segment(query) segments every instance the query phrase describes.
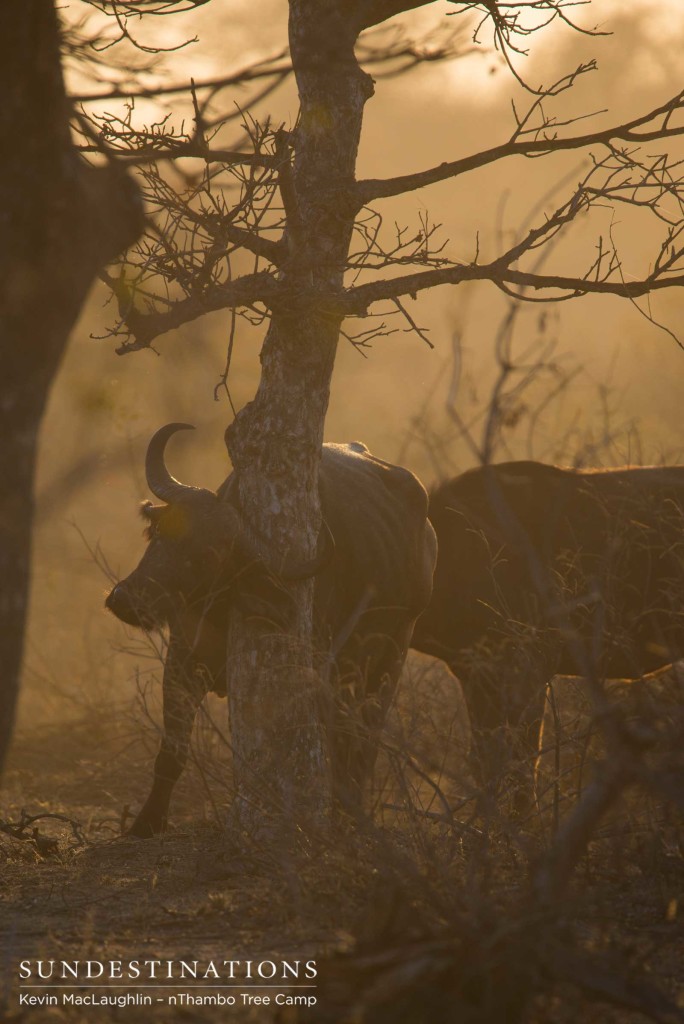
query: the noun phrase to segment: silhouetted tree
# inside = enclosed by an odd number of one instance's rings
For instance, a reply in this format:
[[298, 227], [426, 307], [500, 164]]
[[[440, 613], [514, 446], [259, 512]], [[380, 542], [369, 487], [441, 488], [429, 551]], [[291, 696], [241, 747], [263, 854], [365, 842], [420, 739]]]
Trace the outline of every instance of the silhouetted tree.
[[73, 147], [69, 127], [69, 108], [62, 81], [59, 32], [53, 4], [40, 0], [27, 0], [5, 7], [0, 45], [3, 83], [0, 123], [4, 143], [0, 169], [0, 473], [3, 482], [0, 497], [0, 769], [9, 745], [18, 693], [29, 588], [34, 469], [39, 431], [48, 396], [70, 332], [98, 269], [135, 241], [142, 229], [143, 211], [135, 186], [117, 165], [89, 166]]

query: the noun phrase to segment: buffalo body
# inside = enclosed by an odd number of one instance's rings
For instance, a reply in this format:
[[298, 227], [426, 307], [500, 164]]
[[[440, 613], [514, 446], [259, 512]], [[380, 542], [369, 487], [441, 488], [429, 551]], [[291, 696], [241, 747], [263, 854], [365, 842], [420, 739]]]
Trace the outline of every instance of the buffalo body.
[[236, 607], [245, 615], [260, 617], [266, 629], [286, 630], [292, 601], [286, 582], [315, 575], [314, 606], [318, 662], [328, 680], [334, 708], [330, 718], [330, 744], [334, 787], [341, 803], [357, 807], [375, 759], [377, 737], [404, 661], [415, 619], [429, 602], [436, 553], [434, 533], [427, 519], [427, 493], [412, 473], [376, 458], [362, 444], [324, 445], [319, 474], [320, 497], [326, 535], [320, 556], [309, 567], [293, 566], [285, 556], [281, 566], [267, 567], [251, 543], [240, 514], [234, 475], [215, 492], [179, 484], [166, 470], [163, 453], [169, 436], [186, 425], [172, 424], [158, 432], [148, 446], [147, 483], [163, 505], [142, 507], [148, 526], [149, 545], [137, 568], [111, 591], [106, 606], [124, 622], [147, 629], [169, 627], [169, 637], [163, 684], [164, 732], [150, 796], [130, 829], [134, 835], [148, 836], [164, 829], [172, 788], [185, 762], [196, 710], [208, 690], [226, 694], [226, 642], [229, 618]]
[[528, 461], [474, 469], [438, 487], [431, 495], [429, 515], [438, 537], [439, 554], [431, 603], [417, 624], [412, 646], [445, 660], [462, 681], [473, 727], [490, 774], [505, 769], [504, 757], [509, 763], [514, 745], [530, 770], [537, 747], [547, 681], [557, 673], [596, 678], [638, 678], [684, 655], [684, 467], [573, 471]]

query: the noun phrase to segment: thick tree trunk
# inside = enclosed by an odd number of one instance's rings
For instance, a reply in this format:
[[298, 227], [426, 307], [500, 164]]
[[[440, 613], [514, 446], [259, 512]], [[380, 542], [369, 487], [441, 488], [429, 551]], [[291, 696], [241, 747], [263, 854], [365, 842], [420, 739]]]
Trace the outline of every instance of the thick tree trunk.
[[135, 189], [123, 173], [111, 168], [89, 168], [80, 161], [70, 142], [68, 111], [61, 75], [58, 26], [53, 6], [45, 0], [24, 0], [5, 6], [0, 44], [3, 104], [0, 108], [0, 137], [6, 142], [0, 166], [0, 478], [3, 484], [0, 493], [0, 770], [10, 742], [18, 693], [29, 588], [34, 466], [39, 428], [51, 386], [72, 327], [98, 268], [135, 240], [142, 226], [142, 212]]
[[[275, 308], [261, 355], [262, 373], [257, 395], [227, 431], [227, 442], [237, 477], [241, 507], [268, 564], [276, 571], [284, 554], [307, 560], [314, 555], [320, 524], [318, 468], [340, 321], [321, 314], [326, 298], [340, 289], [355, 216], [347, 198], [354, 174], [364, 103], [372, 93], [372, 80], [359, 68], [354, 55], [355, 33], [343, 16], [339, 0], [290, 0], [290, 43], [300, 97], [300, 119], [292, 140], [282, 138], [281, 192], [287, 215], [288, 258], [280, 280], [287, 297]], [[313, 585], [311, 581], [290, 586], [296, 612], [287, 636], [236, 616], [229, 639], [230, 713], [240, 821], [249, 831], [280, 831], [284, 822], [324, 821], [331, 804], [331, 778], [321, 711], [325, 682], [315, 655], [313, 625]], [[290, 142], [295, 154], [291, 165], [288, 156]]]

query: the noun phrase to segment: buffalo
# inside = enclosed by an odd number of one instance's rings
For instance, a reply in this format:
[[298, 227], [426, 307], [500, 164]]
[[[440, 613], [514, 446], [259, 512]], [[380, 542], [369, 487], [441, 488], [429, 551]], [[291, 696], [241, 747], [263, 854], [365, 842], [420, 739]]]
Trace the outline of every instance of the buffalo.
[[439, 555], [430, 605], [417, 624], [411, 646], [445, 660], [461, 680], [484, 769], [491, 779], [500, 778], [516, 762], [529, 780], [537, 748], [547, 683], [556, 673], [594, 678], [638, 678], [684, 656], [684, 467], [655, 467], [600, 470], [572, 470], [526, 461], [475, 468], [437, 487], [430, 496], [429, 516], [437, 534]]
[[123, 622], [147, 630], [168, 627], [169, 634], [163, 679], [163, 737], [155, 764], [152, 791], [130, 829], [132, 835], [145, 838], [165, 829], [171, 792], [186, 760], [195, 712], [208, 691], [226, 695], [226, 641], [230, 612], [237, 607], [246, 616], [257, 616], [276, 630], [288, 630], [288, 581], [314, 576], [314, 610], [317, 652], [328, 667], [337, 699], [329, 743], [336, 798], [346, 807], [358, 808], [375, 759], [378, 735], [406, 654], [414, 623], [429, 602], [436, 554], [435, 534], [427, 519], [427, 493], [412, 473], [374, 457], [362, 443], [323, 445], [318, 483], [324, 526], [320, 555], [304, 566], [286, 560], [279, 567], [267, 566], [250, 538], [240, 511], [235, 473], [215, 491], [180, 484], [165, 467], [165, 448], [171, 436], [190, 425], [173, 423], [158, 430], [147, 446], [146, 476], [149, 489], [163, 504], [144, 503], [142, 510], [149, 544], [139, 564], [127, 578], [116, 584], [106, 599], [106, 607]]

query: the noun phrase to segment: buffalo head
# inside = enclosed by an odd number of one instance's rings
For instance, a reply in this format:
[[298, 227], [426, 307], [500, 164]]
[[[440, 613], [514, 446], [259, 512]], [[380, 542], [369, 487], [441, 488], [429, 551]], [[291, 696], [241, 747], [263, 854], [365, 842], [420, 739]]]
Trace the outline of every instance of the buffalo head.
[[179, 430], [193, 429], [190, 424], [172, 423], [158, 430], [149, 443], [145, 466], [149, 489], [163, 504], [144, 503], [140, 510], [147, 523], [145, 532], [149, 542], [141, 561], [131, 574], [115, 586], [106, 599], [106, 607], [124, 622], [147, 629], [165, 625], [178, 609], [211, 599], [219, 601], [229, 563], [234, 562], [237, 571], [245, 561], [240, 516], [232, 504], [220, 500], [214, 491], [182, 484], [171, 475], [165, 465], [164, 452], [169, 439]]
[[145, 466], [149, 489], [163, 504], [143, 503], [141, 512], [147, 524], [148, 547], [135, 570], [112, 589], [105, 602], [107, 608], [122, 621], [148, 630], [166, 625], [180, 614], [191, 611], [211, 621], [222, 618], [229, 601], [248, 614], [256, 614], [284, 626], [293, 605], [282, 583], [314, 576], [325, 560], [318, 557], [305, 564], [286, 564], [277, 575], [268, 570], [246, 533], [240, 513], [228, 497], [207, 489], [182, 484], [168, 472], [164, 456], [167, 443], [176, 432], [193, 428], [189, 423], [170, 423], [156, 432], [149, 443]]

